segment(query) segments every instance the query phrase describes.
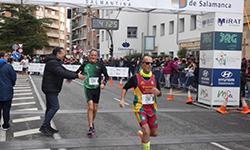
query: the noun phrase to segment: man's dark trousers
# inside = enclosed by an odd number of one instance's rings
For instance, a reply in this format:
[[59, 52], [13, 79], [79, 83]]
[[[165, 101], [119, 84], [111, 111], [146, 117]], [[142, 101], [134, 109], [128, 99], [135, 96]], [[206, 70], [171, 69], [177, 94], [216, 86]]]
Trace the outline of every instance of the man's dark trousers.
[[10, 116], [10, 112], [12, 100], [7, 100], [9, 101], [0, 101], [0, 121], [1, 119], [1, 110], [3, 110], [3, 119], [4, 121], [3, 128], [9, 128], [10, 126], [9, 122]]
[[50, 122], [56, 113], [59, 109], [60, 105], [59, 107], [58, 94], [46, 94], [46, 109], [44, 122], [42, 126], [45, 127], [46, 127], [50, 126]]

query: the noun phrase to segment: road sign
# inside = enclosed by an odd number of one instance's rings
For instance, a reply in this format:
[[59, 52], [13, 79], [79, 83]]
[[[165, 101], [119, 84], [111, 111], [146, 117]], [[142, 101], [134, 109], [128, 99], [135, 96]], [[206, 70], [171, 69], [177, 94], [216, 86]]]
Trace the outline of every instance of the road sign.
[[19, 48], [17, 44], [13, 44], [12, 47], [12, 49], [15, 51], [19, 49], [17, 48]]
[[15, 59], [19, 59], [20, 58], [20, 54], [17, 52], [16, 53], [15, 52], [13, 56]]
[[77, 54], [77, 50], [75, 48], [73, 51], [74, 54]]
[[77, 47], [77, 45], [73, 45], [73, 48], [76, 49]]
[[79, 50], [79, 54], [80, 52], [82, 54], [84, 51], [81, 47]]
[[91, 25], [92, 29], [101, 29], [114, 30], [118, 30], [119, 28], [119, 20], [117, 19], [96, 19], [92, 18], [91, 21]]
[[22, 48], [23, 46], [23, 44], [18, 44], [19, 48]]
[[23, 53], [23, 49], [21, 48], [19, 48], [18, 51], [19, 53]]

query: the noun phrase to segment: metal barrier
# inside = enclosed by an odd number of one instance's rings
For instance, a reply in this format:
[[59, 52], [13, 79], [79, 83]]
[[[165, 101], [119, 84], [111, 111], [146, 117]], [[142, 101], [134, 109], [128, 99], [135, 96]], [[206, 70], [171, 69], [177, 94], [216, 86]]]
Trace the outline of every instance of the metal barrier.
[[177, 72], [173, 74], [170, 86], [172, 88], [174, 86], [178, 87], [179, 88], [183, 88], [183, 92], [185, 91], [187, 87], [191, 85], [193, 87], [192, 85], [194, 80], [194, 76], [190, 77], [190, 74], [189, 73], [180, 71], [181, 72]]

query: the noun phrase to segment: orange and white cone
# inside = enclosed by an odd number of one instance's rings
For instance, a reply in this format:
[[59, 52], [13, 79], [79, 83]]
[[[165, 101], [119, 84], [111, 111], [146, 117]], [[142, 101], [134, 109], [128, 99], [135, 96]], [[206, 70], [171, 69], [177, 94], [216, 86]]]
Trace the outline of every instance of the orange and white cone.
[[188, 102], [187, 100], [186, 104], [189, 104], [194, 102], [191, 95], [190, 90], [188, 90]]
[[122, 88], [123, 87], [122, 80], [121, 78], [120, 81], [119, 88]]
[[134, 88], [133, 86], [131, 90], [134, 90]]
[[169, 98], [166, 99], [168, 100], [176, 100], [173, 98], [173, 94], [172, 89], [171, 87], [170, 90]]
[[219, 109], [215, 110], [223, 114], [227, 114], [229, 112], [226, 111], [227, 103], [227, 99], [225, 99], [225, 100]]
[[111, 76], [110, 84], [108, 85], [114, 86], [113, 82], [113, 78]]
[[250, 110], [244, 98], [242, 98], [242, 103], [243, 111], [240, 113], [245, 114], [246, 114], [250, 113]]

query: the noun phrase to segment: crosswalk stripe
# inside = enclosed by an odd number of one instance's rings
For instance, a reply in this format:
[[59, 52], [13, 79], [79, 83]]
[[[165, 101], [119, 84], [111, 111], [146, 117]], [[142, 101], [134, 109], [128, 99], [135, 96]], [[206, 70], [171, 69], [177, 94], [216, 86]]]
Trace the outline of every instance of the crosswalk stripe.
[[14, 90], [19, 89], [30, 89], [32, 87], [14, 87]]
[[23, 118], [13, 119], [12, 122], [15, 123], [25, 122], [30, 121], [40, 120], [42, 118], [39, 116], [35, 116], [33, 117], [29, 117]]
[[31, 111], [38, 110], [38, 108], [27, 108], [25, 109], [18, 109], [14, 111]]
[[34, 99], [34, 97], [21, 97], [17, 98], [13, 98], [12, 100], [21, 100]]
[[30, 85], [26, 84], [28, 85], [19, 84], [21, 85], [16, 84], [15, 87], [30, 87]]
[[39, 128], [34, 129], [27, 130], [15, 132], [13, 134], [14, 137], [18, 137], [28, 135], [40, 133]]
[[28, 95], [32, 95], [34, 93], [20, 93], [18, 94], [14, 94], [14, 96], [19, 96]]
[[[2, 142], [6, 141], [6, 131], [4, 131], [0, 129], [0, 141]], [[3, 117], [1, 117], [0, 122], [2, 125], [3, 123]]]
[[35, 104], [37, 102], [25, 102], [23, 103], [12, 103], [12, 106], [16, 106], [27, 105]]
[[26, 89], [28, 90], [14, 90], [14, 92], [27, 92], [32, 90], [30, 89]]

